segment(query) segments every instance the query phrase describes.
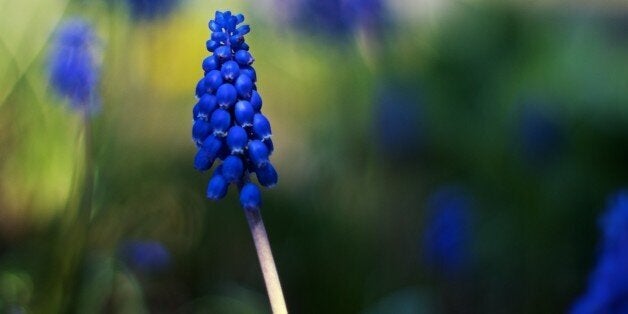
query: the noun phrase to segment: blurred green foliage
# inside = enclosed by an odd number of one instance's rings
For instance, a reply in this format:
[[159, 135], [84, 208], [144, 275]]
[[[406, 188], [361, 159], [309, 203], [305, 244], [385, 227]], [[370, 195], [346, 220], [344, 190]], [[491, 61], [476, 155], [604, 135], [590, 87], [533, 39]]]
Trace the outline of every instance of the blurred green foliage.
[[[532, 7], [464, 2], [446, 6], [436, 19], [401, 19], [393, 14], [381, 37], [362, 34], [340, 41], [296, 33], [252, 4], [188, 1], [173, 15], [161, 20], [134, 22], [118, 2], [39, 0], [35, 3], [1, 0], [4, 16], [0, 21], [0, 247], [0, 307], [2, 311], [99, 313], [269, 313], [264, 287], [250, 236], [234, 193], [218, 204], [204, 199], [207, 176], [193, 171], [194, 146], [189, 137], [194, 86], [202, 74], [200, 64], [205, 54], [206, 22], [217, 8], [244, 12], [253, 29], [248, 40], [254, 54], [265, 111], [273, 123], [279, 184], [276, 189], [264, 191], [264, 214], [289, 307], [295, 313], [552, 313], [564, 311], [583, 289], [595, 250], [597, 213], [601, 210], [605, 195], [626, 184], [628, 149], [628, 47], [624, 32], [617, 35], [617, 19], [628, 19], [628, 13], [570, 10], [560, 6]], [[80, 121], [48, 88], [46, 67], [47, 45], [57, 23], [65, 17], [79, 14], [93, 21], [103, 42], [102, 113], [94, 119], [96, 174], [93, 217], [89, 226], [77, 227], [73, 224], [82, 189], [82, 132]], [[475, 196], [473, 259], [470, 272], [453, 279], [427, 270], [422, 263], [420, 246], [426, 196], [441, 184], [463, 183]], [[385, 85], [397, 86], [410, 106], [421, 106], [424, 142], [416, 153], [397, 160], [378, 149], [374, 111], [378, 91]], [[516, 133], [520, 101], [529, 95], [540, 96], [558, 114], [566, 135], [564, 147], [540, 164], [529, 164], [521, 154]], [[130, 239], [161, 240], [174, 259], [169, 270], [155, 274], [136, 273], [120, 258], [119, 245]]]

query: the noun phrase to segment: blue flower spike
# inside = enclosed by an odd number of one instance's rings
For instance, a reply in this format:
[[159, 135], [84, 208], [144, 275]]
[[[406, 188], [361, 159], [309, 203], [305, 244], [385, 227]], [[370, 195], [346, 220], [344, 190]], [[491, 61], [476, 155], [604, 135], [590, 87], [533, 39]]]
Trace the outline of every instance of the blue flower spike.
[[258, 210], [261, 203], [261, 191], [250, 178], [253, 173], [261, 186], [270, 187], [276, 185], [278, 178], [277, 172], [269, 160], [269, 156], [273, 149], [270, 122], [261, 112], [262, 99], [256, 88], [257, 75], [253, 66], [255, 60], [244, 37], [251, 31], [249, 25], [240, 25], [244, 20], [243, 14], [233, 14], [228, 11], [222, 12], [218, 11], [208, 24], [211, 34], [205, 45], [210, 54], [201, 62], [203, 75], [196, 88], [196, 94], [198, 101], [193, 110], [193, 138], [198, 147], [198, 151], [194, 159], [194, 167], [200, 171], [208, 171], [215, 163], [219, 164], [211, 177], [207, 190], [207, 198], [214, 200], [222, 199], [226, 195], [228, 187], [232, 183], [240, 188], [240, 199], [242, 207], [248, 210]]
[[239, 189], [239, 200], [242, 207], [252, 235], [266, 285], [270, 303], [273, 313], [288, 313], [265, 227], [261, 215], [262, 198], [260, 189], [250, 178], [254, 172], [259, 184], [265, 187], [271, 187], [277, 184], [278, 174], [268, 158], [273, 148], [269, 120], [261, 113], [262, 99], [256, 87], [257, 76], [253, 67], [254, 59], [245, 40], [245, 35], [251, 31], [249, 25], [240, 25], [244, 20], [244, 15], [217, 11], [214, 19], [209, 21], [208, 26], [211, 31], [210, 39], [206, 43], [206, 48], [211, 54], [201, 63], [204, 76], [196, 86], [196, 95], [199, 100], [193, 109], [194, 123], [192, 129], [193, 139], [198, 147], [198, 152], [194, 159], [194, 167], [200, 171], [209, 171], [218, 158], [223, 162], [216, 167], [208, 183], [206, 197], [215, 201], [225, 198], [230, 184], [236, 185]]

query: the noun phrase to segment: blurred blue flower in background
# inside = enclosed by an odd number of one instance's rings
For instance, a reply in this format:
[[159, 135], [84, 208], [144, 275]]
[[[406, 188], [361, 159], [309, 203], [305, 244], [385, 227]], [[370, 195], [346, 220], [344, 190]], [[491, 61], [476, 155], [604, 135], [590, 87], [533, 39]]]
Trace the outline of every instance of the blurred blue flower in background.
[[462, 273], [468, 266], [470, 259], [469, 247], [471, 234], [470, 230], [471, 218], [471, 201], [464, 189], [458, 186], [447, 186], [439, 188], [428, 198], [426, 212], [426, 223], [424, 231], [423, 252], [427, 266], [440, 271], [447, 275], [454, 275]]
[[65, 21], [59, 28], [55, 36], [49, 60], [50, 76], [50, 82], [54, 90], [69, 101], [72, 108], [76, 110], [86, 110], [91, 113], [96, 112], [100, 102], [98, 92], [98, 86], [100, 75], [100, 68], [96, 61], [97, 38], [90, 24], [86, 21], [78, 18]]
[[355, 28], [364, 27], [368, 27], [380, 23], [382, 19], [384, 6], [381, 0], [329, 0], [325, 1], [309, 0], [293, 0], [297, 2], [290, 5], [292, 12], [290, 20], [296, 26], [303, 30], [315, 33], [322, 33], [333, 36], [346, 35], [354, 31]]
[[124, 243], [121, 247], [121, 259], [126, 262], [128, 266], [135, 270], [146, 273], [155, 273], [167, 269], [171, 262], [170, 254], [166, 247], [157, 241], [140, 241], [137, 240]]
[[571, 313], [576, 314], [601, 313], [628, 313], [628, 190], [622, 190], [609, 198], [607, 211], [599, 222], [603, 237], [597, 266], [593, 270], [589, 279], [589, 286], [587, 292], [577, 301], [572, 309]]
[[394, 87], [387, 86], [382, 88], [379, 92], [374, 105], [373, 120], [373, 132], [378, 147], [383, 155], [393, 159], [405, 159], [415, 157], [420, 151], [424, 141], [423, 100], [419, 97], [414, 97], [405, 91]]
[[535, 164], [539, 164], [550, 160], [560, 152], [565, 139], [564, 131], [561, 126], [556, 115], [552, 114], [549, 108], [549, 104], [541, 100], [531, 98], [522, 103], [518, 117], [518, 127], [517, 134], [522, 156], [529, 162]]
[[167, 16], [175, 10], [178, 6], [181, 1], [179, 0], [125, 0], [128, 6], [132, 17], [139, 20], [153, 20], [159, 18], [163, 18]]

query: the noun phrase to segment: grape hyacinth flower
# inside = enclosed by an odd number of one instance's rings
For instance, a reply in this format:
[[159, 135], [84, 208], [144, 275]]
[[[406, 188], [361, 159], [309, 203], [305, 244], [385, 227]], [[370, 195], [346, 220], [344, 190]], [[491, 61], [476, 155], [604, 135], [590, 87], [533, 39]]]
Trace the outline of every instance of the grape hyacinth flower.
[[240, 200], [250, 227], [258, 254], [271, 304], [274, 313], [283, 313], [287, 312], [279, 280], [264, 225], [260, 213], [261, 203], [261, 192], [258, 186], [250, 180], [251, 174], [255, 174], [259, 184], [266, 187], [273, 187], [277, 182], [277, 173], [269, 158], [274, 148], [271, 137], [271, 127], [269, 121], [262, 113], [262, 99], [257, 90], [257, 76], [253, 64], [254, 60], [244, 37], [250, 30], [249, 25], [239, 25], [245, 20], [242, 14], [233, 15], [230, 11], [216, 12], [215, 18], [208, 23], [211, 35], [205, 46], [211, 54], [203, 60], [202, 67], [204, 75], [198, 82], [196, 88], [197, 103], [193, 109], [193, 117], [192, 138], [198, 148], [194, 161], [194, 167], [200, 171], [208, 171], [219, 159], [223, 162], [214, 169], [207, 188], [207, 197], [212, 200], [218, 200], [225, 197], [229, 186], [233, 184], [239, 188]]
[[84, 20], [76, 18], [64, 22], [57, 31], [51, 52], [49, 61], [51, 86], [58, 94], [68, 100], [72, 109], [89, 113], [97, 112], [99, 102], [97, 89], [100, 75], [100, 70], [96, 60], [96, 52], [97, 38], [90, 24]]
[[[192, 137], [198, 148], [194, 161], [195, 168], [200, 171], [208, 171], [217, 160], [222, 160], [222, 164], [213, 173], [207, 192], [208, 199], [218, 200], [224, 197], [228, 186], [232, 183], [240, 188], [241, 198], [249, 201], [240, 203], [247, 210], [258, 210], [261, 205], [261, 198], [250, 199], [256, 192], [244, 192], [259, 189], [250, 181], [250, 175], [255, 174], [259, 183], [266, 187], [273, 187], [277, 182], [277, 174], [269, 159], [273, 149], [270, 121], [262, 114], [262, 99], [257, 91], [255, 70], [252, 65], [254, 61], [244, 37], [249, 31], [249, 25], [236, 26], [245, 18], [241, 15], [233, 15], [227, 11], [216, 13], [215, 19], [210, 21], [209, 27], [212, 31], [211, 37], [206, 43], [206, 47], [212, 54], [203, 60], [202, 65], [204, 75], [197, 84], [196, 93], [198, 101], [193, 110], [193, 118]], [[247, 184], [253, 187], [243, 189]]]
[[470, 199], [461, 187], [450, 186], [438, 189], [428, 200], [427, 212], [428, 210], [427, 224], [424, 233], [424, 250], [426, 264], [433, 269], [437, 269], [448, 275], [456, 275], [462, 272], [467, 266], [470, 257], [468, 250], [468, 246], [470, 234]]
[[628, 195], [628, 190], [623, 190], [614, 195], [609, 199], [607, 212], [603, 215], [599, 225], [602, 230], [602, 238], [598, 262], [590, 276], [588, 290], [575, 304], [570, 313], [574, 314], [597, 313], [628, 313]]

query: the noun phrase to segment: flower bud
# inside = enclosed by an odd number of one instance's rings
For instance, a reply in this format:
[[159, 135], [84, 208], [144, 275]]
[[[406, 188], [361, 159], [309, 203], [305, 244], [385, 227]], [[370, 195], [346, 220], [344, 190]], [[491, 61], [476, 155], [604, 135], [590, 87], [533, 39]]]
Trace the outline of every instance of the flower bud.
[[244, 166], [241, 158], [234, 155], [231, 155], [226, 158], [222, 164], [222, 173], [224, 178], [229, 182], [235, 182], [240, 179], [242, 175], [244, 170]]
[[246, 131], [242, 127], [238, 126], [232, 126], [229, 130], [226, 141], [230, 149], [231, 154], [239, 154], [243, 153], [248, 141], [248, 137]]
[[225, 197], [228, 189], [228, 183], [226, 179], [217, 171], [216, 171], [210, 180], [208, 186], [206, 195], [209, 199], [213, 200], [217, 200], [221, 199]]
[[207, 122], [200, 119], [196, 121], [195, 120], [193, 127], [192, 134], [193, 132], [193, 140], [198, 143], [202, 143], [205, 139], [210, 133], [211, 131], [211, 127], [210, 123]]
[[220, 61], [224, 61], [232, 59], [231, 58], [231, 48], [227, 46], [220, 46], [215, 49], [214, 53], [218, 58]]
[[237, 92], [234, 86], [230, 84], [222, 84], [218, 89], [216, 93], [217, 103], [218, 101], [218, 106], [224, 109], [227, 109], [236, 102], [237, 98]]
[[258, 168], [263, 166], [269, 162], [268, 158], [269, 154], [267, 147], [259, 140], [254, 140], [249, 142], [248, 147], [248, 155], [253, 164]]
[[251, 97], [250, 102], [253, 107], [253, 109], [255, 112], [259, 112], [261, 110], [262, 106], [262, 99], [258, 92], [254, 90], [253, 90], [251, 94]]
[[216, 100], [215, 96], [208, 94], [204, 94], [200, 99], [198, 104], [199, 106], [199, 114], [205, 119], [203, 120], [208, 120], [211, 115], [216, 108], [217, 106]]
[[221, 72], [223, 77], [225, 81], [231, 82], [237, 78], [240, 74], [240, 69], [237, 62], [233, 61], [228, 61], [223, 64], [221, 68]]
[[275, 169], [270, 162], [260, 167], [255, 170], [259, 183], [263, 186], [268, 187], [272, 187], [277, 184], [278, 179], [278, 175]]
[[245, 127], [252, 126], [253, 122], [254, 112], [251, 103], [245, 100], [240, 100], [242, 101], [237, 102], [234, 109], [234, 113], [236, 121], [240, 126]]
[[214, 92], [222, 85], [223, 81], [222, 76], [220, 71], [216, 70], [210, 70], [205, 76], [204, 82], [205, 86], [205, 88], [209, 91]]
[[256, 76], [256, 72], [252, 67], [248, 66], [244, 66], [240, 68], [240, 73], [249, 76], [253, 82], [256, 82], [257, 77]]
[[231, 122], [230, 114], [226, 111], [222, 109], [216, 109], [212, 115], [210, 122], [212, 127], [212, 131], [215, 136], [223, 137], [227, 135], [227, 130], [229, 129]]
[[238, 93], [238, 94], [241, 98], [248, 99], [250, 98], [253, 90], [253, 83], [249, 76], [245, 75], [240, 75], [237, 79], [235, 83], [235, 87]]
[[248, 51], [244, 50], [238, 50], [235, 54], [235, 59], [240, 65], [245, 66], [251, 65], [254, 61], [254, 59], [250, 53]]
[[267, 118], [260, 113], [258, 113], [254, 115], [253, 122], [253, 128], [254, 132], [258, 137], [262, 139], [266, 139], [271, 137], [271, 129], [270, 124]]
[[249, 182], [245, 184], [242, 188], [240, 192], [240, 202], [242, 207], [246, 210], [252, 211], [255, 210], [259, 210], [261, 206], [261, 192], [257, 186]]

